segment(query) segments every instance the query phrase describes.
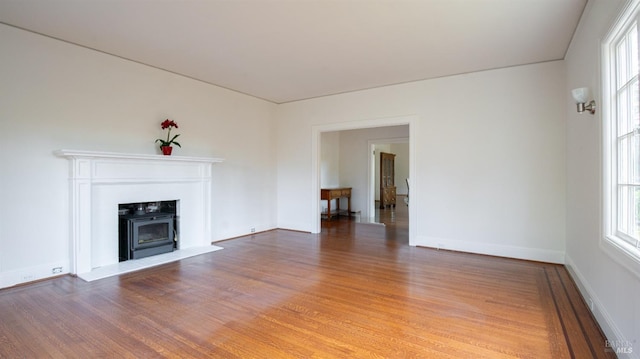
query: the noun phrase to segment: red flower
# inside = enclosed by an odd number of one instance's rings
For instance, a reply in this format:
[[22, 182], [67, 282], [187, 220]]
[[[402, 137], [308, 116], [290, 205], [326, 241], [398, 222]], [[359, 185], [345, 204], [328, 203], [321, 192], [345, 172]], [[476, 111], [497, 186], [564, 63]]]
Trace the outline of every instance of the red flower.
[[178, 134], [177, 134], [172, 137], [171, 136], [171, 131], [172, 127], [178, 128], [178, 126], [176, 122], [172, 120], [167, 119], [161, 123], [161, 127], [164, 131], [164, 129], [169, 129], [167, 134], [167, 138], [166, 140], [162, 139], [157, 139], [155, 143], [160, 142], [160, 146], [170, 146], [174, 144], [179, 147], [181, 147], [181, 145], [177, 142], [174, 140], [180, 135]]
[[171, 120], [167, 119], [161, 123], [161, 127], [162, 129], [166, 129], [172, 127], [178, 128], [177, 122], [176, 124], [173, 120]]

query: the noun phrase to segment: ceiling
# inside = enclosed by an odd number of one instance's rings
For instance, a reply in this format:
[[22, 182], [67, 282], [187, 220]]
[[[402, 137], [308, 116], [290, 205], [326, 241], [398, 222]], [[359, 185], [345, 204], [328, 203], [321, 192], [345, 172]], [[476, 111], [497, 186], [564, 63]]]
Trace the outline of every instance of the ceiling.
[[0, 0], [0, 22], [169, 71], [277, 103], [281, 103], [382, 86], [471, 72], [563, 59], [587, 0], [255, 0]]

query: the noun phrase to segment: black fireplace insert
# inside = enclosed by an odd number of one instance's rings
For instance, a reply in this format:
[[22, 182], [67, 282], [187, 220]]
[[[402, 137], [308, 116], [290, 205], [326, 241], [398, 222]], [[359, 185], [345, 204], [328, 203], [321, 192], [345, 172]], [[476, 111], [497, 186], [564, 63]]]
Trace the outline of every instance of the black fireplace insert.
[[173, 251], [175, 247], [174, 242], [174, 215], [169, 213], [152, 212], [154, 213], [119, 215], [119, 261], [125, 261], [131, 259], [136, 259]]

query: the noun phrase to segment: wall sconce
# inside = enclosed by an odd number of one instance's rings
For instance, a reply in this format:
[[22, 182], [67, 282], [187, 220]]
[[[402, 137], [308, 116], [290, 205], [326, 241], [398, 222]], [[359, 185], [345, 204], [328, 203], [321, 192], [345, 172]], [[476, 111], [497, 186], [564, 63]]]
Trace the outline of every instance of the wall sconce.
[[591, 114], [595, 114], [596, 108], [596, 104], [594, 99], [589, 101], [590, 95], [589, 88], [585, 87], [580, 88], [572, 89], [572, 95], [577, 104], [577, 112], [580, 113], [587, 111]]

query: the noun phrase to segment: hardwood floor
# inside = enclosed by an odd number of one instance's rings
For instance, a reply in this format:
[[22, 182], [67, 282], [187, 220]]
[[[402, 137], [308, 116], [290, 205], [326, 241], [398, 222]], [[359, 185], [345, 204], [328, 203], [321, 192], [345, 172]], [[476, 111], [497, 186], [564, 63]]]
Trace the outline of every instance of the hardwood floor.
[[217, 357], [226, 358], [526, 358], [603, 358], [616, 356], [605, 349], [605, 341], [564, 268], [556, 265], [412, 247], [407, 246], [406, 209], [399, 205], [384, 226], [361, 224], [346, 218], [323, 222], [322, 233], [317, 235], [281, 230], [272, 231], [218, 243], [226, 249], [153, 268], [89, 283], [67, 276], [7, 289], [0, 290], [0, 358], [176, 357], [185, 358]]

